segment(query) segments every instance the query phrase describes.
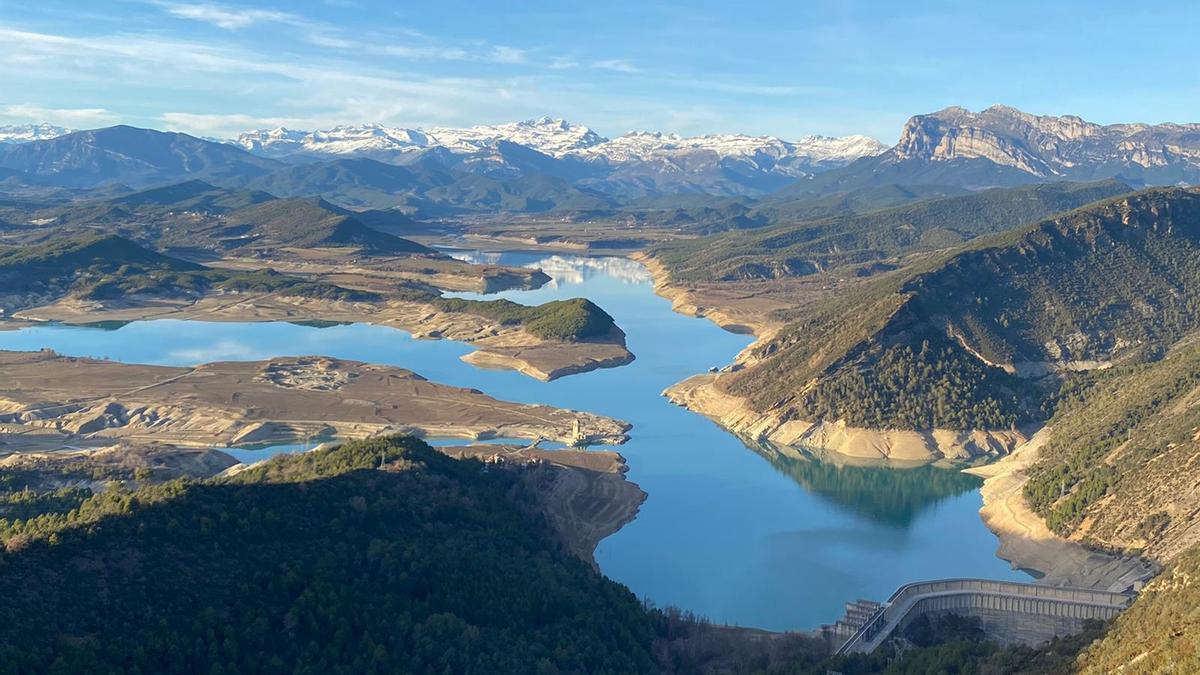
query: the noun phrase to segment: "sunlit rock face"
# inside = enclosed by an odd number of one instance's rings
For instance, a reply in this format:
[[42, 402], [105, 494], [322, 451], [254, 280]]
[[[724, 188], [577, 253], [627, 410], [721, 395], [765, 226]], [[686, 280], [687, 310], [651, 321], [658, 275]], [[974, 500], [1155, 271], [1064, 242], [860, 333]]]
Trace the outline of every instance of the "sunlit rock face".
[[1106, 171], [1114, 174], [1124, 168], [1137, 170], [1172, 169], [1186, 182], [1200, 177], [1200, 124], [1096, 124], [1074, 116], [1038, 116], [997, 104], [978, 113], [954, 106], [932, 114], [914, 116], [905, 125], [899, 142], [889, 153], [893, 160], [948, 161], [958, 159], [985, 159], [1041, 177], [1090, 177]]

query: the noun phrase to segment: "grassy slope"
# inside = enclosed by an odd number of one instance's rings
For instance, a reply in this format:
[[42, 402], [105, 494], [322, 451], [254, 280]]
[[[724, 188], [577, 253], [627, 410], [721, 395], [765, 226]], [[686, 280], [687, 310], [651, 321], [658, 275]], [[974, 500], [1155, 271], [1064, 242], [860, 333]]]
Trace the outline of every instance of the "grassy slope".
[[1097, 543], [1117, 547], [1169, 552], [1196, 527], [1192, 513], [1200, 503], [1195, 491], [1195, 466], [1200, 457], [1200, 346], [1191, 344], [1154, 363], [1119, 367], [1080, 379], [1051, 422], [1053, 432], [1032, 472], [1025, 493], [1031, 507], [1044, 517], [1051, 528], [1065, 535], [1081, 532]]
[[1165, 188], [1109, 200], [1054, 219], [977, 242], [904, 271], [886, 275], [854, 291], [807, 309], [799, 320], [757, 351], [762, 361], [724, 380], [730, 392], [749, 398], [755, 409], [781, 411], [785, 416], [839, 418], [868, 426], [899, 428], [981, 428], [1038, 418], [1045, 396], [1018, 379], [980, 361], [959, 345], [960, 339], [991, 362], [1107, 359], [1150, 360], [1196, 325], [1200, 314], [1200, 193]]
[[395, 438], [348, 443], [340, 448], [278, 458], [229, 480], [169, 483], [131, 493], [118, 490], [88, 499], [67, 516], [38, 519], [0, 555], [0, 577], [9, 591], [0, 595], [0, 660], [13, 672], [171, 672], [352, 673], [643, 672], [651, 670], [652, 619], [628, 590], [600, 576], [555, 543], [544, 524], [513, 502], [514, 480], [501, 471], [482, 472], [482, 463], [449, 459], [415, 439]]

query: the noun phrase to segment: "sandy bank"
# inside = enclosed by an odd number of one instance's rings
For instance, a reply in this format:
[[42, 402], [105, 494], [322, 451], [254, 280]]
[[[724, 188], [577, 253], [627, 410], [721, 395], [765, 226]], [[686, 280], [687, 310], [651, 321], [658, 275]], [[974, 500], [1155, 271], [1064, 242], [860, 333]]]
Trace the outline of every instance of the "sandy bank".
[[[279, 358], [266, 361], [209, 363], [193, 368], [132, 365], [104, 361], [61, 357], [47, 352], [0, 352], [0, 376], [7, 382], [0, 397], [0, 423], [43, 434], [58, 434], [65, 438], [106, 438], [197, 447], [292, 443], [319, 436], [358, 438], [386, 433], [477, 439], [501, 437], [571, 441], [573, 423], [578, 419], [582, 432], [597, 444], [617, 444], [626, 440], [627, 424], [611, 418], [550, 407], [503, 402], [475, 390], [433, 383], [405, 369], [320, 357]], [[10, 434], [5, 440], [17, 441], [21, 437]]]
[[218, 294], [204, 297], [196, 301], [166, 301], [139, 297], [120, 303], [65, 299], [52, 304], [19, 312], [16, 318], [23, 321], [56, 321], [73, 324], [154, 319], [169, 319], [236, 322], [276, 321], [314, 321], [361, 322], [395, 327], [422, 339], [448, 339], [472, 345], [479, 350], [466, 361], [473, 364], [513, 369], [540, 379], [548, 379], [628, 363], [634, 356], [625, 348], [623, 335], [618, 332], [611, 341], [585, 341], [573, 342], [544, 340], [517, 326], [504, 326], [484, 317], [464, 312], [446, 312], [430, 304], [395, 300], [372, 302], [351, 302], [266, 294]]
[[[631, 363], [635, 356], [622, 346], [608, 343], [570, 343], [570, 347], [564, 349], [561, 345], [554, 343], [525, 347], [493, 347], [472, 352], [462, 357], [463, 361], [482, 368], [511, 369], [543, 381], [549, 381], [562, 377], [603, 368], [619, 367]], [[585, 344], [589, 346], [581, 348]]]
[[948, 430], [919, 431], [866, 429], [847, 426], [842, 422], [785, 420], [753, 410], [744, 399], [722, 392], [716, 384], [720, 374], [703, 374], [692, 377], [669, 388], [663, 392], [672, 402], [708, 417], [734, 433], [780, 445], [795, 446], [836, 453], [853, 458], [898, 461], [929, 461], [938, 460], [965, 461], [980, 457], [1005, 455], [1027, 440], [1019, 431], [982, 431], [964, 432]]
[[1157, 572], [1156, 566], [1139, 558], [1113, 555], [1092, 550], [1077, 542], [1060, 537], [1051, 532], [1042, 519], [1027, 506], [1022, 491], [1028, 479], [1025, 472], [1035, 461], [1050, 432], [1046, 426], [1006, 457], [992, 464], [966, 470], [985, 479], [981, 492], [984, 501], [980, 513], [985, 524], [998, 536], [1000, 543], [997, 555], [1017, 567], [1036, 571], [1044, 575], [1039, 583], [1121, 591]]

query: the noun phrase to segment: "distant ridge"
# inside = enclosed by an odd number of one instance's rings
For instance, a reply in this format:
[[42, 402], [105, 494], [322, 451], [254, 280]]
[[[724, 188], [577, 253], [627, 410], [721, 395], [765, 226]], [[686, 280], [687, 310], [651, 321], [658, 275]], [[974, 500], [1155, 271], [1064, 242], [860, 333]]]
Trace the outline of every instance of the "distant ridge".
[[1058, 180], [1091, 181], [1111, 178], [1148, 185], [1200, 184], [1200, 124], [1125, 124], [1099, 125], [1075, 116], [1039, 116], [998, 104], [976, 113], [957, 106], [908, 119], [896, 146], [876, 156], [860, 159], [845, 167], [820, 174], [796, 188], [811, 193], [827, 193], [887, 184], [945, 184], [975, 189]]

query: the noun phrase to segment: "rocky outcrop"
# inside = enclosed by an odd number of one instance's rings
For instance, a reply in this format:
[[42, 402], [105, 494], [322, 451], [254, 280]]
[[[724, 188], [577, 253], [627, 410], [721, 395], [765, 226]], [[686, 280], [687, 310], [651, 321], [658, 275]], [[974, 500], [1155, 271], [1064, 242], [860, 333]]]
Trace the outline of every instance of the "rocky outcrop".
[[893, 160], [949, 161], [959, 159], [984, 159], [1040, 177], [1099, 177], [1097, 171], [1124, 170], [1137, 176], [1147, 172], [1157, 176], [1177, 175], [1179, 180], [1200, 178], [1200, 124], [1127, 124], [1099, 125], [1074, 116], [1037, 116], [1006, 106], [996, 105], [977, 113], [956, 106], [935, 113], [914, 116], [905, 125], [898, 143], [887, 155]]

